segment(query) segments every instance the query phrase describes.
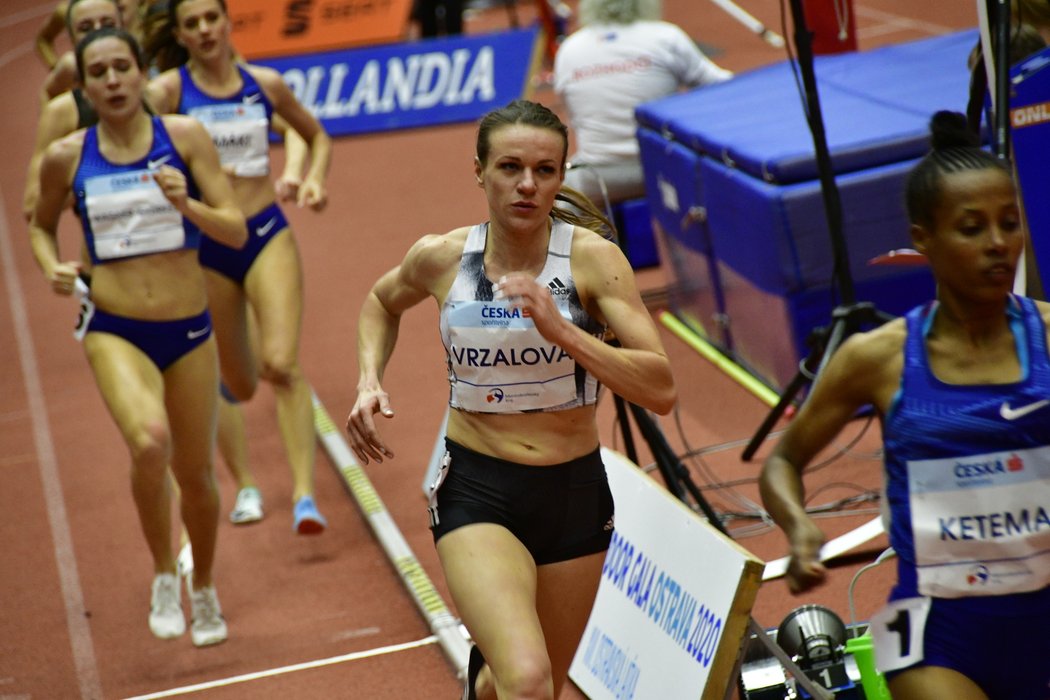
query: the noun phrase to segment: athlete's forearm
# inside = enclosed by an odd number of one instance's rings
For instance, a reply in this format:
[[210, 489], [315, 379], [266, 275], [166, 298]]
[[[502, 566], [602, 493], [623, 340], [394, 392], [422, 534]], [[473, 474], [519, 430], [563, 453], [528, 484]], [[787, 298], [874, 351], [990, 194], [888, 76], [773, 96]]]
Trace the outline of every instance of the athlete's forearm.
[[363, 305], [358, 324], [358, 353], [359, 375], [358, 389], [374, 388], [380, 385], [388, 362], [393, 352], [399, 333], [400, 317], [388, 313], [374, 292], [370, 292]]

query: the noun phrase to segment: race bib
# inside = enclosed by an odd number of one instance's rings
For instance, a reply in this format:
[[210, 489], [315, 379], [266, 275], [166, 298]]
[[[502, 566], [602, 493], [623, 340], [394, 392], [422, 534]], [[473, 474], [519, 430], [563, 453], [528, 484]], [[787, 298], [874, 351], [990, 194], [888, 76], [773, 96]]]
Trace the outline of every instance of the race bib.
[[177, 250], [185, 244], [185, 233], [182, 216], [166, 198], [148, 170], [139, 170], [116, 174], [92, 177], [85, 181], [85, 204], [94, 240], [95, 256], [104, 260]]
[[948, 598], [1007, 594], [1038, 590], [1050, 584], [1050, 467], [1050, 448], [1042, 447], [946, 459], [908, 462], [909, 491], [919, 590], [924, 595]]
[[437, 473], [432, 484], [428, 488], [428, 513], [431, 530], [440, 523], [440, 519], [437, 506], [437, 500], [438, 492], [445, 479], [446, 479], [451, 462], [451, 454], [447, 450], [442, 459]]
[[451, 341], [449, 352], [449, 372], [456, 406], [466, 410], [492, 413], [513, 412], [552, 408], [571, 402], [576, 399], [575, 362], [563, 349], [543, 338], [526, 312], [514, 308], [506, 301], [472, 301], [451, 304], [448, 313], [449, 336]]
[[882, 673], [904, 669], [920, 662], [924, 659], [924, 630], [931, 604], [930, 597], [919, 597], [892, 601], [870, 618], [870, 630], [873, 642], [877, 670]]
[[258, 177], [269, 175], [269, 150], [268, 133], [269, 125], [264, 106], [257, 102], [208, 105], [196, 107], [189, 110], [189, 115], [199, 120], [210, 134], [219, 152], [221, 165], [232, 169], [236, 175], [244, 177]]
[[73, 333], [74, 338], [79, 341], [82, 341], [86, 333], [91, 320], [95, 312], [95, 306], [90, 297], [90, 289], [86, 283], [78, 276], [74, 283], [74, 295], [79, 303], [79, 311]]

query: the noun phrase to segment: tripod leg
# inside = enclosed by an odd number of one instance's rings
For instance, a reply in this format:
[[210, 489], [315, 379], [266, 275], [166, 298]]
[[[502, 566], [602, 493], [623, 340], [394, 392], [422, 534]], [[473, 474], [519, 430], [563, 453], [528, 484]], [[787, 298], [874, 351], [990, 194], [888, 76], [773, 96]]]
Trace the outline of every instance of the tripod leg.
[[614, 394], [614, 402], [618, 423], [621, 429], [622, 436], [624, 441], [624, 450], [625, 454], [632, 463], [638, 464], [637, 453], [624, 401], [620, 396]]
[[827, 363], [831, 358], [834, 352], [852, 329], [848, 327], [848, 316], [839, 317], [834, 319], [832, 325], [817, 371], [814, 376], [814, 382], [823, 372]]
[[631, 404], [632, 414], [651, 450], [669, 491], [684, 503], [689, 503], [685, 496], [687, 491], [713, 527], [728, 536], [728, 532], [717, 514], [704, 497], [702, 493], [692, 480], [687, 469], [677, 457], [653, 419], [646, 411], [637, 405]]
[[872, 314], [873, 307], [867, 303], [848, 307], [840, 307], [833, 311], [833, 320], [829, 327], [817, 330], [818, 339], [813, 343], [812, 350], [802, 363], [799, 371], [788, 385], [777, 404], [766, 417], [742, 454], [743, 461], [749, 461], [773, 427], [806, 382], [817, 381], [826, 364], [843, 340], [858, 326], [855, 316]]
[[744, 462], [750, 461], [769, 433], [808, 380], [807, 374], [800, 370], [791, 381], [781, 396], [778, 402], [770, 411], [741, 455]]
[[671, 466], [668, 456], [670, 449], [663, 437], [659, 432], [649, 415], [640, 407], [634, 404], [630, 404], [630, 409], [643, 436], [652, 451], [654, 459], [669, 490], [679, 500], [685, 501], [685, 493], [679, 482], [678, 475]]
[[731, 537], [727, 529], [718, 515], [703, 496], [700, 490], [691, 479], [685, 467], [678, 461], [678, 467], [681, 472], [680, 477], [683, 481], [685, 487], [692, 497], [711, 525], [728, 537]]

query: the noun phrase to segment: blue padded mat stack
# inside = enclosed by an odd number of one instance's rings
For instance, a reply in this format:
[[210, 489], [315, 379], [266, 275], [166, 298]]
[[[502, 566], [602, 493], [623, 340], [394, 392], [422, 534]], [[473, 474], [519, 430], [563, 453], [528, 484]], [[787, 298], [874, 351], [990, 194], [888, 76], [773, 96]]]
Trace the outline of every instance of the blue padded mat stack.
[[[839, 300], [833, 272], [833, 256], [811, 132], [804, 115], [800, 75], [796, 81], [794, 66], [787, 61], [740, 74], [730, 81], [644, 104], [636, 110], [647, 194], [664, 253], [662, 260], [673, 283], [670, 298], [674, 314], [776, 389], [784, 388], [808, 352], [807, 339], [814, 328], [828, 323]], [[869, 265], [871, 258], [897, 248], [911, 247], [903, 200], [903, 182], [907, 173], [928, 149], [928, 120], [942, 108], [964, 112], [968, 96], [967, 55], [978, 39], [976, 29], [940, 37], [868, 51], [817, 57], [814, 68], [827, 141], [843, 208], [843, 230], [858, 301], [869, 301], [888, 313], [899, 314], [933, 296], [933, 279], [926, 268]]]
[[1013, 67], [1011, 71], [1011, 125], [1012, 153], [1023, 200], [1027, 225], [1031, 238], [1032, 252], [1044, 295], [1050, 286], [1050, 201], [1046, 194], [1050, 185], [1050, 171], [1046, 166], [1045, 155], [1050, 147], [1050, 46]]

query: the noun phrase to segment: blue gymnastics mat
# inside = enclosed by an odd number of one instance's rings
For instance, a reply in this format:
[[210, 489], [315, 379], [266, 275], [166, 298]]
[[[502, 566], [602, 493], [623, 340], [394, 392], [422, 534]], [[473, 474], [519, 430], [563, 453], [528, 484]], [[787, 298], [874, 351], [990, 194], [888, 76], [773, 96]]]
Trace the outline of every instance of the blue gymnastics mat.
[[[939, 109], [965, 111], [970, 81], [965, 59], [979, 38], [975, 29], [935, 38], [862, 52], [815, 57], [814, 66], [819, 100], [834, 172], [846, 173], [918, 157], [928, 149], [928, 119]], [[812, 136], [803, 110], [800, 75], [797, 80], [792, 65], [786, 61], [737, 75], [733, 80], [639, 105], [635, 113], [639, 124], [764, 181], [783, 184], [818, 178]]]
[[[661, 246], [662, 263], [675, 283], [671, 298], [674, 312], [773, 387], [785, 385], [806, 353], [810, 330], [827, 322], [839, 299], [830, 237], [812, 135], [802, 107], [801, 84], [790, 63], [784, 62], [737, 75], [733, 80], [639, 105], [636, 117], [649, 206]], [[937, 110], [965, 111], [970, 84], [966, 57], [979, 38], [975, 29], [870, 51], [817, 57], [815, 64], [818, 95], [843, 213], [843, 233], [858, 301], [869, 301], [890, 314], [899, 314], [933, 295], [932, 277], [926, 268], [872, 267], [868, 261], [883, 252], [911, 245], [903, 201], [905, 175], [928, 149], [928, 121]]]

